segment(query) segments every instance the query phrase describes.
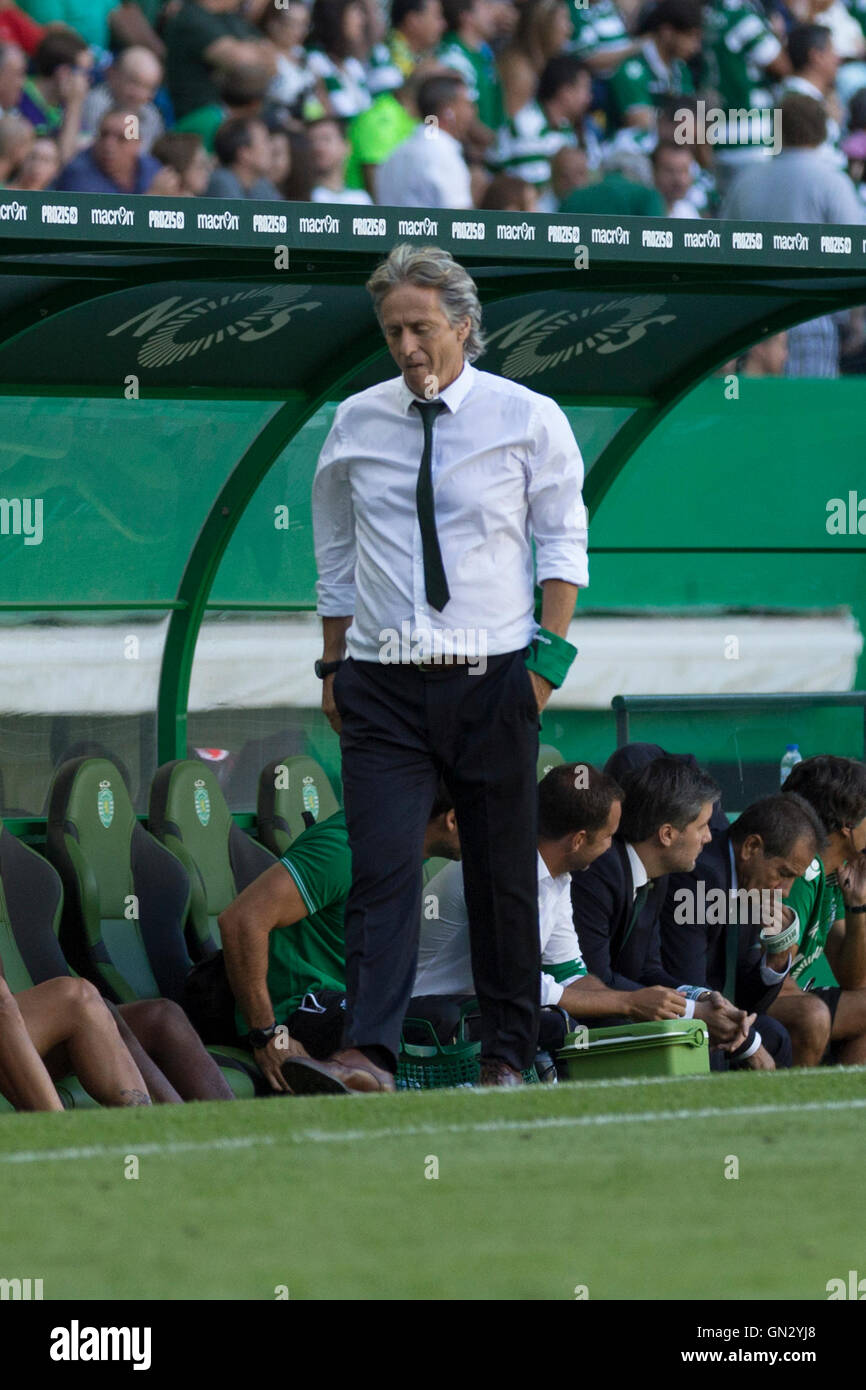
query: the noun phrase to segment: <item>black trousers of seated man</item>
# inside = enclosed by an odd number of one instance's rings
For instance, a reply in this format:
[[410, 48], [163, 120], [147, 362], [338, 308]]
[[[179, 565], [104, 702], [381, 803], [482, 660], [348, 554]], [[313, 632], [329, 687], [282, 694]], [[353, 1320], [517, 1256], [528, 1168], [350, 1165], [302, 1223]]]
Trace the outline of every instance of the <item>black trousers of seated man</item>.
[[473, 976], [482, 1019], [482, 1054], [522, 1071], [532, 1065], [538, 1036], [540, 951], [537, 900], [537, 806], [538, 708], [522, 651], [488, 657], [476, 668], [444, 665], [427, 675], [411, 665], [345, 660], [334, 678], [334, 699], [342, 722], [341, 741], [344, 806], [352, 855], [353, 879], [345, 910], [347, 1004], [343, 1047], [364, 1049], [372, 1059], [395, 1068], [401, 1029], [414, 984], [422, 906], [423, 841], [440, 774], [454, 801], [461, 846]]
[[[432, 1042], [429, 1030], [422, 1025], [424, 1021], [433, 1029], [440, 1045], [448, 1045], [460, 1041], [461, 1011], [475, 996], [467, 995], [429, 995], [414, 997], [410, 1000], [407, 1017], [403, 1026], [403, 1037], [408, 1043], [424, 1045]], [[569, 1028], [567, 1017], [560, 1008], [541, 1007], [536, 1050], [555, 1054], [564, 1044]], [[474, 1011], [465, 1020], [465, 1038], [470, 1041], [479, 1041], [481, 1034], [480, 1019]]]

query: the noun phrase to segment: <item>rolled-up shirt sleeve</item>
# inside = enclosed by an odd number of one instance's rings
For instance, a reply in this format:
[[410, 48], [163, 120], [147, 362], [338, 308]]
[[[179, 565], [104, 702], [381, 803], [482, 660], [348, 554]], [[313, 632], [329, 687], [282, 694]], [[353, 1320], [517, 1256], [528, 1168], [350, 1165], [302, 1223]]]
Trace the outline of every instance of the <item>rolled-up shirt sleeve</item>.
[[315, 555], [318, 575], [317, 586], [317, 614], [322, 617], [354, 616], [356, 596], [355, 576], [356, 548], [354, 517], [348, 470], [346, 441], [338, 410], [320, 454], [312, 487], [312, 514]]
[[533, 413], [531, 428], [533, 442], [529, 452], [528, 498], [531, 528], [536, 548], [536, 577], [539, 584], [550, 578], [557, 578], [584, 588], [589, 584], [587, 549], [587, 517], [581, 491], [584, 477], [583, 459], [567, 418], [562, 410], [551, 400], [541, 400]]

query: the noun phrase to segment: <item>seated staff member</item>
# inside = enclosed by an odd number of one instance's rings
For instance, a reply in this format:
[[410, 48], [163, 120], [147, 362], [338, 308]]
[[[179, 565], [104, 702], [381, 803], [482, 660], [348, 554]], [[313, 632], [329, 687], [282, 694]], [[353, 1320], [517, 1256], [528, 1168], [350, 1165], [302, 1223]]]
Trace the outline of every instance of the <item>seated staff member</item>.
[[[707, 988], [705, 981], [685, 983], [665, 970], [660, 957], [659, 918], [670, 872], [692, 870], [702, 848], [711, 838], [709, 826], [719, 788], [702, 770], [675, 756], [658, 757], [620, 777], [625, 795], [621, 824], [610, 849], [596, 860], [586, 873], [572, 876], [572, 899], [575, 927], [587, 967], [611, 988], [634, 991], [657, 984], [673, 992], [656, 1018], [697, 1017], [706, 1022], [712, 1047], [727, 1051], [750, 1066], [773, 1069], [773, 1059], [752, 1027], [755, 1018]], [[776, 1042], [784, 1052], [780, 1031]]]
[[[609, 850], [621, 816], [622, 791], [613, 779], [588, 764], [558, 764], [543, 778], [538, 789], [538, 892], [542, 966], [541, 981], [542, 1024], [538, 1045], [548, 1052], [561, 1044], [565, 1029], [561, 1027], [560, 1008], [579, 1021], [617, 1015], [637, 1022], [678, 1015], [686, 1004], [683, 997], [665, 984], [643, 988], [611, 988], [587, 972], [575, 932], [571, 904], [571, 874], [580, 875]], [[467, 912], [460, 865], [452, 864], [444, 868], [427, 883], [421, 925], [419, 964], [408, 1016], [424, 1018], [433, 1024], [443, 1042], [449, 1040], [456, 1027], [461, 1005], [474, 995]]]
[[[340, 1042], [346, 987], [344, 910], [352, 879], [352, 858], [343, 810], [305, 830], [278, 861], [245, 889], [219, 917], [223, 951], [196, 969], [207, 975], [223, 969], [233, 996], [229, 1018], [222, 1021], [222, 1030], [230, 1036], [205, 1038], [216, 1042], [247, 1034], [256, 1061], [274, 1091], [290, 1091], [281, 1067], [289, 1056], [327, 1057]], [[453, 802], [444, 784], [440, 783], [425, 833], [424, 857], [459, 858], [460, 848]], [[186, 1003], [194, 1022], [206, 1023], [190, 997]], [[288, 1025], [288, 1037], [277, 1032], [280, 1024]]]
[[800, 927], [794, 913], [782, 908], [781, 897], [805, 870], [823, 843], [824, 829], [817, 815], [802, 798], [777, 794], [755, 802], [730, 826], [717, 827], [692, 871], [670, 874], [660, 920], [661, 961], [666, 970], [683, 978], [700, 980], [741, 1007], [759, 1014], [756, 1025], [763, 1037], [779, 1026], [764, 1019], [790, 969]]
[[[819, 817], [827, 833], [826, 846], [791, 888], [785, 902], [799, 915], [800, 937], [793, 968], [770, 1012], [791, 1031], [796, 1065], [813, 1066], [820, 1064], [829, 1043], [833, 1049], [834, 1060], [847, 1065], [866, 1062], [866, 818], [866, 767], [857, 760], [824, 754], [804, 760], [790, 771], [781, 795], [805, 799]], [[816, 969], [824, 954], [837, 980], [833, 986], [815, 986]]]

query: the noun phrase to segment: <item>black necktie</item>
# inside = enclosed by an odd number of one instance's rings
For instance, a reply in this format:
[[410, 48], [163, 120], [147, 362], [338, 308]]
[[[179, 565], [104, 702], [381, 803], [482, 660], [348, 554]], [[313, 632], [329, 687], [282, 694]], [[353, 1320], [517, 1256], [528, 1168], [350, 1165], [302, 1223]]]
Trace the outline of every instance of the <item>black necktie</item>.
[[432, 445], [433, 427], [436, 416], [447, 407], [442, 400], [422, 401], [415, 399], [412, 403], [420, 412], [424, 430], [424, 446], [416, 485], [416, 502], [422, 541], [426, 594], [429, 604], [438, 611], [442, 610], [449, 600], [450, 594], [442, 560], [436, 528], [432, 479]]
[[623, 940], [622, 945], [624, 947], [630, 936], [637, 922], [643, 908], [652, 886], [652, 880], [637, 889], [634, 900], [631, 917]]

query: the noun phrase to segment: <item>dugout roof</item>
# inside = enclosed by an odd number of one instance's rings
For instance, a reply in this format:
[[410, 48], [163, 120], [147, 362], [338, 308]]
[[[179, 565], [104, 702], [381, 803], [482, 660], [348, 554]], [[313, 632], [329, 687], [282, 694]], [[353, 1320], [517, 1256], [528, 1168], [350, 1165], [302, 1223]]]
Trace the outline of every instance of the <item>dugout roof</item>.
[[[186, 704], [196, 639], [206, 608], [295, 611], [315, 606], [309, 495], [313, 467], [337, 401], [395, 373], [363, 284], [381, 257], [399, 240], [443, 245], [468, 267], [480, 289], [488, 347], [477, 366], [518, 380], [557, 399], [572, 420], [587, 463], [586, 500], [594, 511], [642, 439], [701, 378], [759, 339], [807, 318], [866, 302], [866, 228], [442, 211], [158, 198], [2, 192], [0, 196], [0, 622], [20, 623], [60, 614], [170, 613], [158, 694], [159, 759], [185, 755]], [[288, 458], [278, 494], [265, 493], [271, 468]], [[14, 508], [38, 497], [43, 502], [40, 539], [34, 514]], [[277, 550], [272, 512], [280, 505], [286, 512]], [[280, 602], [262, 601], [262, 585], [272, 593], [277, 572]]]

